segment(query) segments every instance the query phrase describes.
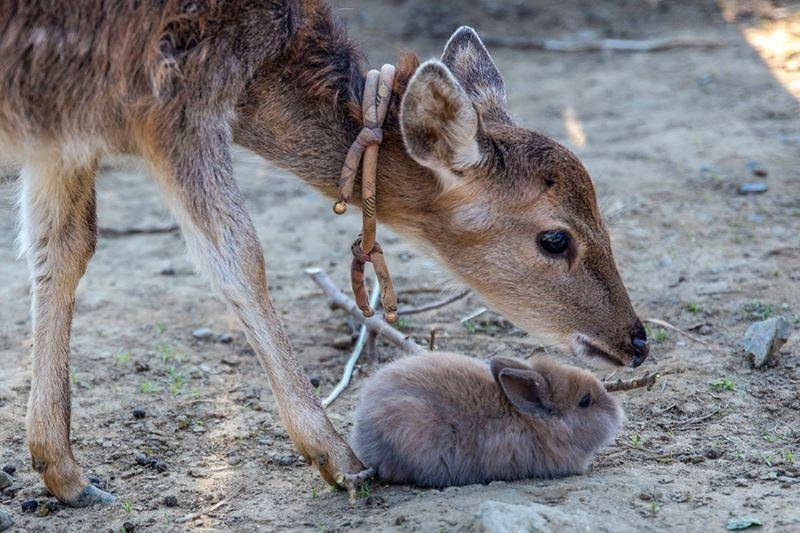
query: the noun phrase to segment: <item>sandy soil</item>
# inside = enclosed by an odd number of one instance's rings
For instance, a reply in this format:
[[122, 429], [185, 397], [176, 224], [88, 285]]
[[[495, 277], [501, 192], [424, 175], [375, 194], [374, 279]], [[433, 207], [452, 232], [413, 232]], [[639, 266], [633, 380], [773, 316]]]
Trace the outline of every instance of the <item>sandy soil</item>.
[[[0, 506], [12, 514], [20, 531], [120, 530], [126, 521], [138, 530], [382, 530], [457, 531], [481, 528], [490, 501], [519, 505], [507, 518], [537, 503], [553, 528], [587, 525], [601, 531], [724, 529], [728, 519], [750, 515], [763, 521], [765, 530], [800, 530], [800, 337], [796, 332], [767, 369], [753, 370], [739, 345], [745, 329], [760, 316], [782, 314], [800, 330], [800, 62], [798, 4], [775, 8], [770, 2], [657, 2], [566, 2], [556, 9], [544, 2], [447, 2], [435, 11], [424, 2], [340, 0], [340, 14], [367, 46], [371, 65], [393, 58], [396, 45], [435, 55], [458, 22], [469, 22], [486, 32], [570, 37], [585, 35], [637, 38], [676, 34], [718, 39], [724, 47], [642, 54], [522, 52], [498, 48], [492, 51], [506, 78], [511, 110], [519, 123], [557, 138], [578, 152], [594, 177], [608, 220], [620, 269], [640, 315], [665, 319], [720, 347], [718, 352], [656, 327], [649, 369], [675, 371], [652, 390], [625, 394], [628, 421], [616, 441], [583, 476], [438, 490], [375, 486], [353, 508], [300, 461], [280, 424], [267, 382], [231, 315], [192, 269], [178, 234], [104, 238], [79, 290], [73, 342], [73, 442], [78, 460], [119, 498], [119, 505], [93, 510], [62, 509], [45, 517], [21, 512], [21, 501], [50, 499], [29, 463], [22, 432], [29, 378], [30, 321], [26, 267], [16, 259], [13, 184], [0, 185], [0, 464], [16, 463], [16, 494], [0, 494]], [[263, 243], [274, 296], [303, 365], [327, 393], [337, 381], [348, 352], [333, 347], [333, 340], [350, 332], [343, 315], [332, 311], [302, 269], [321, 265], [345, 288], [349, 242], [357, 230], [357, 216], [333, 217], [328, 203], [298, 180], [249, 153], [238, 152], [236, 170]], [[433, 326], [440, 330], [438, 347], [484, 357], [502, 352], [526, 356], [543, 349], [494, 313], [484, 314], [469, 331], [457, 320], [483, 304], [473, 296], [445, 309], [406, 320], [402, 329], [422, 342]], [[105, 168], [98, 186], [101, 226], [115, 228], [171, 224], [151, 182], [136, 167], [116, 163]], [[448, 276], [398, 238], [383, 239], [401, 297], [415, 303], [439, 299]], [[363, 379], [400, 352], [381, 343], [378, 358], [361, 362], [352, 386], [330, 409], [332, 420], [345, 433], [351, 432], [353, 403]], [[195, 340], [191, 333], [200, 326], [234, 336], [231, 344]], [[738, 196], [739, 183], [766, 181], [767, 194]], [[167, 467], [165, 473], [136, 463], [139, 452], [157, 458]], [[195, 520], [180, 522], [180, 516], [204, 510], [231, 495], [229, 502]], [[389, 28], [391, 47], [380, 40], [382, 28]], [[177, 498], [177, 508], [162, 504], [168, 494]], [[144, 419], [133, 418], [134, 406], [147, 410]]]

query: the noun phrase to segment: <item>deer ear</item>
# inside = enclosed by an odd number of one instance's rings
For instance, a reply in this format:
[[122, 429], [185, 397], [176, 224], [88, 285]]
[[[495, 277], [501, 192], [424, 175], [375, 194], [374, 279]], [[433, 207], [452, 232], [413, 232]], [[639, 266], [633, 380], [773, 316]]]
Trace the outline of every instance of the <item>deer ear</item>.
[[506, 367], [499, 372], [496, 377], [501, 389], [508, 400], [522, 413], [535, 416], [540, 416], [549, 413], [548, 403], [550, 392], [546, 381], [542, 375], [533, 370]]
[[478, 109], [483, 113], [492, 114], [499, 118], [506, 118], [506, 93], [502, 76], [476, 32], [470, 27], [462, 26], [451, 37], [446, 46], [441, 60], [451, 71]]
[[483, 157], [478, 141], [479, 121], [475, 108], [464, 90], [447, 67], [439, 61], [431, 60], [421, 65], [410, 80], [401, 105], [400, 121], [403, 138], [409, 155], [420, 164], [439, 172], [465, 169], [480, 163]]

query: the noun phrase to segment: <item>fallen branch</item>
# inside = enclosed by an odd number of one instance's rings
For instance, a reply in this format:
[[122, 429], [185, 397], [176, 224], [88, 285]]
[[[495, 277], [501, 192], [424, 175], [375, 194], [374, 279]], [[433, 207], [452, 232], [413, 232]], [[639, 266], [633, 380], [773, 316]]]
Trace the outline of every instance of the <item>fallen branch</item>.
[[397, 311], [397, 315], [409, 315], [421, 313], [441, 308], [451, 304], [468, 296], [473, 291], [469, 290], [466, 290], [462, 292], [441, 301], [427, 304], [416, 307], [408, 307], [402, 308]]
[[171, 226], [144, 228], [124, 228], [120, 229], [112, 228], [99, 228], [98, 232], [101, 237], [110, 238], [117, 238], [129, 236], [149, 234], [163, 234], [177, 232], [180, 228], [176, 225], [169, 225]]
[[654, 318], [645, 318], [644, 321], [645, 322], [671, 330], [691, 340], [704, 346], [715, 352], [719, 353], [723, 352], [722, 348], [697, 337], [677, 327], [666, 321]]
[[365, 325], [369, 331], [385, 338], [405, 351], [412, 354], [420, 353], [424, 349], [390, 325], [378, 313], [369, 318], [364, 317], [354, 300], [348, 297], [337, 288], [323, 270], [316, 268], [310, 268], [305, 271], [312, 279], [327, 295], [333, 306], [343, 309], [358, 322]]
[[658, 377], [666, 373], [652, 373], [648, 371], [640, 377], [628, 380], [618, 379], [616, 381], [608, 382], [602, 382], [608, 392], [626, 391], [646, 387], [649, 389], [654, 385]]
[[579, 40], [535, 39], [537, 38], [498, 36], [487, 35], [482, 37], [484, 44], [490, 47], [502, 47], [521, 50], [537, 50], [557, 52], [593, 52], [604, 51], [627, 52], [659, 52], [672, 49], [683, 48], [715, 48], [725, 46], [723, 42], [705, 39], [687, 38], [667, 38], [640, 40], [616, 39]]
[[[356, 363], [360, 355], [368, 340], [374, 341], [374, 337], [371, 336], [366, 324], [362, 324], [360, 328], [358, 339], [350, 356], [345, 366], [345, 369], [342, 377], [337, 385], [327, 398], [322, 401], [323, 407], [328, 407], [348, 386]], [[373, 286], [372, 293], [369, 299], [370, 307], [374, 309], [377, 303], [378, 297], [380, 294], [380, 287], [377, 279]]]
[[182, 523], [196, 519], [209, 514], [213, 512], [222, 506], [230, 502], [238, 493], [242, 491], [245, 485], [241, 484], [228, 494], [224, 499], [202, 511], [194, 513], [191, 513], [175, 519], [176, 523]]

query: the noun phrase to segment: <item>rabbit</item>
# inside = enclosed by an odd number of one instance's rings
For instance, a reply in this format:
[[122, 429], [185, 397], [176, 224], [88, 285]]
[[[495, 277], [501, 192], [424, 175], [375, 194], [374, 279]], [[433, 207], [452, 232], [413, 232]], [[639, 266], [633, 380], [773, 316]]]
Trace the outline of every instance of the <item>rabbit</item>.
[[584, 370], [558, 364], [544, 357], [534, 358], [530, 364], [515, 358], [495, 357], [488, 362], [465, 356], [439, 352], [403, 358], [382, 368], [363, 385], [355, 415], [356, 427], [352, 442], [354, 450], [365, 465], [375, 468], [377, 478], [388, 483], [411, 484], [423, 487], [440, 487], [536, 477], [551, 478], [584, 472], [595, 454], [611, 442], [624, 421], [624, 413], [617, 399], [612, 397], [594, 375]]

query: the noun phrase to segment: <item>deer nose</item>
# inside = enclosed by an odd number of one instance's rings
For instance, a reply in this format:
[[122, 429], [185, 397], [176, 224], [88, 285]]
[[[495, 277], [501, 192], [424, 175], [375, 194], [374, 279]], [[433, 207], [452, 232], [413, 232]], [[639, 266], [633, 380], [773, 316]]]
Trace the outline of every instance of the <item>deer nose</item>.
[[648, 345], [646, 332], [640, 321], [634, 329], [634, 332], [631, 336], [631, 341], [634, 351], [634, 356], [631, 361], [631, 366], [635, 368], [641, 365], [647, 357], [649, 353], [649, 345]]

